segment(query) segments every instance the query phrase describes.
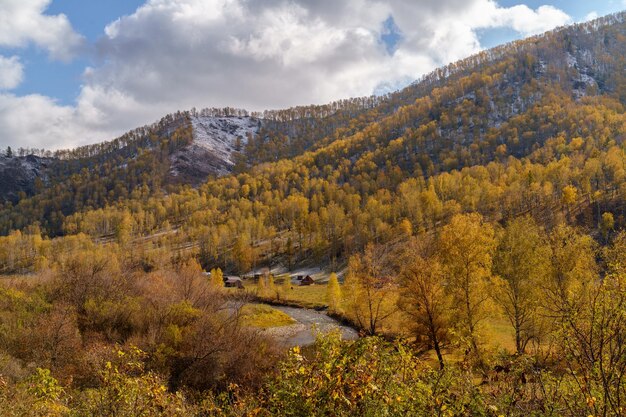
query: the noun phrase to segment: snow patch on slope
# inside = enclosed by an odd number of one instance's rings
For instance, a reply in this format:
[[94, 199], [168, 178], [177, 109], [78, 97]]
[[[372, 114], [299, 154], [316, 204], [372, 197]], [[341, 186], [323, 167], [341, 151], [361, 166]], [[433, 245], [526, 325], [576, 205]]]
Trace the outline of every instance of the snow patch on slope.
[[577, 67], [577, 59], [571, 53], [567, 52], [566, 55], [566, 60], [568, 67], [572, 68], [573, 67]]
[[193, 132], [193, 142], [189, 145], [170, 156], [171, 163], [170, 176], [175, 182], [188, 183], [195, 185], [202, 184], [210, 175], [225, 175], [231, 172], [235, 162], [234, 153], [243, 151], [249, 137], [256, 135], [261, 126], [261, 120], [249, 117], [225, 117], [203, 116], [192, 116], [191, 121]]
[[597, 83], [594, 77], [588, 74], [590, 67], [593, 63], [593, 58], [588, 50], [583, 50], [578, 53], [580, 59], [568, 52], [566, 55], [566, 61], [569, 68], [573, 68], [575, 72], [572, 79], [573, 85], [573, 93], [575, 98], [578, 99], [587, 95], [587, 88], [597, 86]]
[[235, 164], [232, 158], [233, 153], [242, 151], [248, 140], [249, 135], [254, 135], [258, 132], [260, 125], [259, 120], [248, 117], [219, 117], [197, 116], [191, 118], [194, 140], [195, 144], [210, 151], [219, 159], [225, 162], [227, 166], [231, 167]]

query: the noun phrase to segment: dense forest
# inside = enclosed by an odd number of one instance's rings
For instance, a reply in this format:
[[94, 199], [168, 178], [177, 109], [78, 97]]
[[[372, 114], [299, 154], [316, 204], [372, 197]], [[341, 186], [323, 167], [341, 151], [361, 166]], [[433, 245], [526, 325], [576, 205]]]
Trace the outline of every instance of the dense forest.
[[[437, 70], [404, 89], [388, 95], [260, 113], [228, 108], [184, 111], [110, 142], [41, 156], [55, 159], [35, 190], [0, 205], [0, 271], [5, 277], [0, 288], [0, 409], [13, 410], [8, 415], [286, 415], [595, 416], [624, 415], [626, 357], [626, 115], [626, 14], [616, 14], [498, 47]], [[332, 315], [358, 329], [363, 337], [348, 343], [333, 334], [320, 336], [314, 346], [287, 350], [245, 320], [251, 303], [292, 303], [295, 292], [287, 277], [271, 276], [271, 269], [280, 265], [288, 271], [314, 266], [330, 273], [322, 295], [316, 300]], [[231, 174], [212, 177], [198, 187], [168, 183], [169, 156], [194, 141], [191, 116], [250, 117], [263, 121], [260, 131], [248, 139]], [[259, 276], [242, 291], [223, 288], [222, 273]]]

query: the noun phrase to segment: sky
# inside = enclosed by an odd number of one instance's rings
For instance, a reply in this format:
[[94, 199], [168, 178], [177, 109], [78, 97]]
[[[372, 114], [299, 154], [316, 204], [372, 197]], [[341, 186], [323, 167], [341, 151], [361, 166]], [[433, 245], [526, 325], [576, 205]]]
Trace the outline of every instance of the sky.
[[0, 0], [0, 150], [7, 146], [52, 149], [67, 148], [115, 138], [127, 130], [153, 122], [172, 111], [209, 107], [232, 107], [261, 110], [330, 102], [338, 99], [384, 93], [399, 89], [433, 69], [493, 46], [543, 32], [560, 26], [590, 19], [626, 9], [626, 0], [341, 0]]

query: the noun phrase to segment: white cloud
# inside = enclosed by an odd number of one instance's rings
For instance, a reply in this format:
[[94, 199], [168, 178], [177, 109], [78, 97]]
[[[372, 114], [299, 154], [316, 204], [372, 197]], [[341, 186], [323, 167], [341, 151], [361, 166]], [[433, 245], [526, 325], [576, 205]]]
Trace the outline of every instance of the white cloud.
[[16, 88], [23, 80], [23, 67], [18, 57], [14, 56], [8, 58], [0, 55], [0, 90]]
[[598, 13], [595, 11], [591, 11], [584, 17], [582, 21], [588, 21], [596, 19], [599, 17]]
[[571, 21], [570, 17], [562, 11], [552, 6], [544, 5], [534, 10], [525, 5], [518, 5], [508, 8], [497, 8], [493, 16], [494, 22], [493, 27], [510, 27], [524, 35], [534, 35], [565, 24]]
[[66, 16], [62, 14], [54, 15], [45, 15], [44, 12], [52, 0], [1, 0], [0, 5], [0, 46], [9, 47], [23, 47], [32, 42], [38, 46], [47, 50], [51, 58], [66, 61], [72, 58], [82, 46], [85, 38], [75, 32]]
[[12, 94], [0, 94], [0, 130], [2, 134], [1, 140], [3, 146], [10, 145], [14, 147], [33, 147], [50, 149], [65, 148], [89, 141], [99, 141], [107, 138], [106, 134], [114, 134], [103, 129], [99, 131], [97, 127], [89, 125], [74, 107], [60, 105], [47, 97], [39, 95], [16, 96]]
[[[217, 106], [234, 106], [257, 110], [331, 101], [352, 96], [362, 96], [403, 85], [438, 66], [464, 57], [482, 49], [476, 31], [487, 28], [510, 27], [524, 35], [534, 34], [568, 22], [570, 17], [552, 6], [542, 6], [534, 10], [522, 5], [508, 8], [500, 7], [494, 0], [433, 0], [416, 2], [412, 0], [315, 0], [150, 0], [131, 15], [122, 17], [107, 26], [104, 35], [97, 45], [98, 63], [85, 71], [82, 89], [74, 107], [57, 106], [53, 101], [38, 97], [41, 107], [59, 108], [55, 119], [63, 122], [47, 129], [45, 122], [35, 127], [11, 127], [17, 140], [32, 144], [47, 140], [46, 144], [76, 144], [103, 138], [155, 120], [169, 112], [194, 107]], [[391, 15], [402, 35], [390, 54], [380, 38], [385, 30], [383, 23]], [[18, 107], [24, 98], [5, 96], [6, 103], [12, 102]], [[2, 113], [11, 110], [0, 106], [0, 131], [5, 127]], [[28, 3], [48, 4], [43, 0]], [[64, 136], [62, 124], [69, 133]]]

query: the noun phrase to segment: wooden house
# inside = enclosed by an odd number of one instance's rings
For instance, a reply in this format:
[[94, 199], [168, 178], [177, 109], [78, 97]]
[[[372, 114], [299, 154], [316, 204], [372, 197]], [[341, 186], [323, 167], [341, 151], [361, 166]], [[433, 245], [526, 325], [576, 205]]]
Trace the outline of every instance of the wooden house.
[[243, 289], [244, 287], [242, 279], [238, 277], [233, 276], [229, 276], [224, 278], [224, 286], [228, 288], [236, 288]]
[[307, 286], [315, 284], [315, 282], [311, 276], [309, 275], [305, 276], [307, 277], [302, 278], [302, 279], [300, 282], [300, 286]]

